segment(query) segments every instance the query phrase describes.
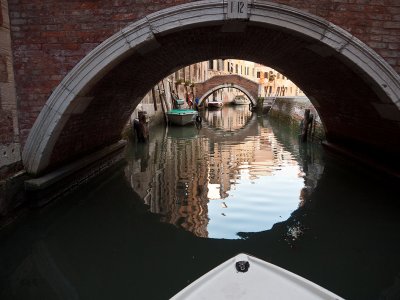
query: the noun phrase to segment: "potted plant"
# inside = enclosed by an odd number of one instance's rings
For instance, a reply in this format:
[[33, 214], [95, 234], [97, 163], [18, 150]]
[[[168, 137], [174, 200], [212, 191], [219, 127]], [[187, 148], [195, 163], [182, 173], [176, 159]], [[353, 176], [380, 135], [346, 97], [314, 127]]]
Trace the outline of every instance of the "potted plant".
[[177, 85], [183, 84], [184, 82], [184, 80], [182, 79], [177, 79], [175, 83]]
[[270, 82], [274, 81], [275, 80], [275, 76], [277, 75], [271, 74], [270, 73], [268, 80]]

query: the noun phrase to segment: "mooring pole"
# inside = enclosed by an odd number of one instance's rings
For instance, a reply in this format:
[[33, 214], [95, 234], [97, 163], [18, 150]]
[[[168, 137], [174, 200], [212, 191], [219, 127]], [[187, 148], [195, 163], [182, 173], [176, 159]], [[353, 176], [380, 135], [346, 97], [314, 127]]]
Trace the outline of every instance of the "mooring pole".
[[313, 118], [310, 114], [310, 109], [306, 109], [304, 115], [303, 122], [302, 120], [301, 137], [301, 141], [303, 142], [307, 142], [307, 138], [309, 130], [309, 126], [313, 119]]

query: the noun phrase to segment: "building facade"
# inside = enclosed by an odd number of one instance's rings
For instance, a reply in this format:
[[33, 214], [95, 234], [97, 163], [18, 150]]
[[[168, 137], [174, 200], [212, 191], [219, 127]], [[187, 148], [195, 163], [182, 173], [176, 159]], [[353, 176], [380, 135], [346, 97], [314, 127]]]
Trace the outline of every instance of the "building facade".
[[[305, 96], [299, 87], [284, 75], [269, 67], [256, 63], [248, 61], [235, 59], [228, 59], [224, 60], [218, 59], [218, 60], [209, 60], [209, 77], [217, 75], [236, 74], [244, 77], [258, 83], [259, 87], [258, 96], [261, 97], [284, 96], [296, 97], [297, 96]], [[238, 94], [241, 93], [237, 91], [228, 91]]]

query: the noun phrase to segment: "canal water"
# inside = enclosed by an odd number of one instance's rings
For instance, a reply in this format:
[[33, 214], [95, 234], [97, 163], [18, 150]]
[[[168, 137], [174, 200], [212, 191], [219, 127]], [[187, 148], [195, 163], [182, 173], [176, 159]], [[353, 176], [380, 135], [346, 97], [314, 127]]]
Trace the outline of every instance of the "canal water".
[[221, 110], [204, 110], [202, 126], [167, 127], [160, 126], [151, 130], [150, 141], [144, 145], [131, 141], [126, 150], [126, 162], [115, 167], [78, 190], [44, 208], [36, 210], [12, 226], [0, 232], [0, 299], [168, 299], [191, 282], [227, 259], [241, 252], [250, 254], [298, 274], [348, 299], [400, 299], [400, 229], [398, 184], [324, 151], [318, 142], [299, 144], [296, 130], [281, 122], [250, 112], [247, 106], [225, 107]]

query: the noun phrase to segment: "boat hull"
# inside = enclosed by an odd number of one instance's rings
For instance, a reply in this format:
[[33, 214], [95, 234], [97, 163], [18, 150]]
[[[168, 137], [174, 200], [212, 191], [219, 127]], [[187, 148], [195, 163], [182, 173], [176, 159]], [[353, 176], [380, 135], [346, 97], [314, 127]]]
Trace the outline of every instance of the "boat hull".
[[226, 299], [239, 299], [243, 300], [248, 299], [274, 299], [289, 300], [338, 299], [342, 298], [308, 280], [281, 268], [246, 254], [239, 254], [213, 269], [185, 288], [171, 299], [175, 300], [184, 299], [211, 299], [215, 300]]
[[182, 126], [189, 124], [194, 123], [197, 115], [198, 115], [198, 112], [194, 110], [184, 109], [173, 109], [175, 110], [168, 111], [167, 114], [169, 123], [172, 124]]
[[236, 105], [247, 105], [251, 102], [241, 99], [235, 99], [234, 101], [233, 99], [233, 104]]
[[222, 102], [216, 101], [211, 101], [207, 103], [207, 107], [210, 109], [218, 109], [222, 108], [223, 104]]
[[232, 103], [235, 105], [246, 105], [250, 103], [250, 102], [247, 97], [241, 96], [237, 96], [233, 99]]

